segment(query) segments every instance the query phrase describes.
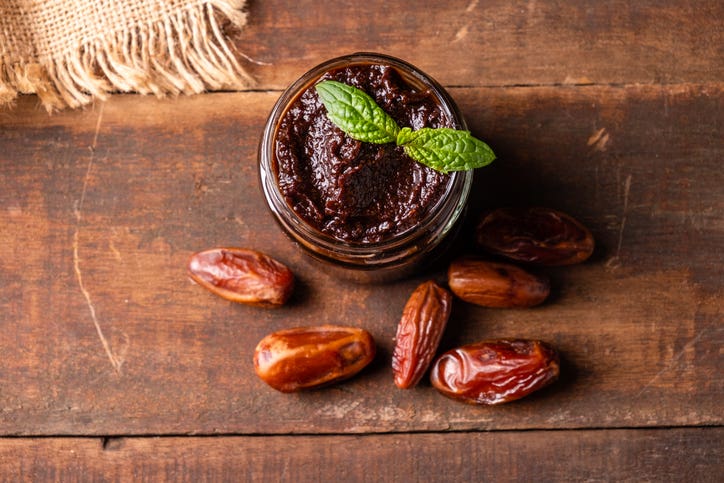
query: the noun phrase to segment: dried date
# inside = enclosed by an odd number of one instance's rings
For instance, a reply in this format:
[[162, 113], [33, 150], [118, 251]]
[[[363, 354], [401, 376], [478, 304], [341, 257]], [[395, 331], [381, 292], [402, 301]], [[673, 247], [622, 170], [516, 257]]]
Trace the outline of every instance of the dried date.
[[556, 380], [559, 375], [559, 357], [555, 350], [543, 342], [521, 339], [485, 341], [468, 345], [446, 352], [437, 359], [431, 371], [431, 384], [444, 395], [467, 403], [493, 405], [516, 400], [544, 387]]
[[375, 346], [373, 338], [367, 331], [358, 328], [327, 325], [322, 326], [296, 328], [278, 331], [268, 335], [260, 341], [255, 350], [253, 361], [256, 374], [271, 387], [282, 392], [291, 392], [324, 386], [349, 378], [358, 373], [373, 360], [375, 353]]
[[265, 254], [254, 250], [239, 248], [216, 248], [196, 253], [189, 259], [188, 268], [189, 276], [200, 285], [219, 296], [235, 302], [265, 306], [279, 306], [287, 302], [294, 288], [294, 275], [288, 267]]
[[415, 386], [427, 370], [437, 350], [443, 332], [449, 318], [452, 304], [452, 296], [449, 291], [441, 287], [433, 281], [427, 281], [418, 286], [412, 294], [405, 305], [401, 319], [398, 325], [395, 345], [392, 358], [392, 366], [395, 384], [400, 388], [405, 389]]
[[487, 261], [468, 257], [455, 260], [450, 264], [448, 271], [448, 284], [453, 293], [461, 299], [467, 302], [486, 307], [506, 308], [535, 306], [543, 302], [550, 293], [550, 285], [548, 279], [541, 276], [535, 275], [513, 265]]
[[475, 239], [480, 247], [494, 254], [518, 261], [550, 266], [574, 264], [586, 260], [594, 251], [594, 240], [590, 230], [568, 215], [548, 208], [533, 207], [531, 208], [503, 208], [491, 211], [482, 218], [476, 228]]

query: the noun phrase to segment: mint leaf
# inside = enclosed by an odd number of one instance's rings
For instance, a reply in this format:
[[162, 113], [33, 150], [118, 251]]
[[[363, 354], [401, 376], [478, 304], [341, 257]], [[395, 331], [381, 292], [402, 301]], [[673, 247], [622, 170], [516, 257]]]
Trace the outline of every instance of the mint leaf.
[[485, 166], [489, 164], [495, 159], [495, 155], [488, 145], [472, 136], [469, 131], [457, 130], [449, 128], [424, 128], [414, 131], [406, 127], [400, 130], [396, 139], [396, 143], [402, 146], [407, 155], [419, 162], [438, 171], [444, 172], [467, 170]]
[[495, 155], [488, 145], [472, 136], [470, 132], [448, 128], [424, 128], [414, 131], [408, 127], [400, 128], [392, 118], [365, 92], [352, 86], [337, 81], [325, 80], [315, 86], [316, 91], [327, 110], [328, 117], [335, 125], [352, 138], [360, 141], [379, 144], [395, 142], [398, 146], [402, 146], [406, 154], [415, 160], [435, 170], [443, 172], [468, 170], [488, 165], [495, 159]]
[[328, 118], [351, 138], [361, 141], [379, 144], [394, 142], [400, 129], [394, 120], [383, 110], [377, 104], [368, 94], [352, 86], [335, 81], [327, 80], [319, 83], [315, 86], [316, 91], [327, 110]]

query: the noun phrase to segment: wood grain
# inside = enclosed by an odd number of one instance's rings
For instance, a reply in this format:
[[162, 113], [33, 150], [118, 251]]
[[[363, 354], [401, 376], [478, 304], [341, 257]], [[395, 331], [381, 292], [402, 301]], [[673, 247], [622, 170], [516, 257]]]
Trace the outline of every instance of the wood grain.
[[329, 58], [359, 51], [377, 51], [401, 57], [419, 66], [445, 85], [476, 86], [627, 84], [659, 84], [719, 82], [724, 78], [724, 32], [721, 28], [724, 4], [716, 0], [662, 2], [657, 0], [559, 1], [456, 0], [441, 2], [395, 2], [376, 0], [362, 2], [296, 1], [265, 0], [250, 2], [248, 27], [234, 36], [236, 49], [254, 60], [245, 64], [258, 80], [258, 89], [283, 88], [311, 67]]
[[269, 481], [388, 481], [392, 482], [439, 481], [679, 481], [718, 482], [723, 469], [722, 428], [682, 428], [667, 430], [590, 430], [431, 434], [346, 435], [330, 436], [116, 438], [103, 441], [91, 438], [0, 439], [0, 476], [17, 481]]
[[[714, 0], [511, 1], [365, 2], [249, 0], [249, 25], [241, 32], [229, 32], [243, 63], [258, 81], [251, 91], [162, 100], [122, 94], [83, 110], [47, 115], [33, 96], [21, 96], [16, 107], [0, 113], [0, 481], [698, 481], [720, 481], [723, 470], [724, 222], [723, 170], [724, 3]], [[257, 183], [257, 146], [265, 118], [283, 88], [320, 61], [357, 51], [379, 51], [411, 61], [450, 89], [474, 133], [490, 143], [500, 159], [478, 173], [462, 235], [447, 258], [416, 277], [383, 286], [358, 285], [334, 279], [283, 237], [268, 212]], [[541, 204], [570, 213], [592, 229], [598, 245], [592, 259], [579, 266], [539, 270], [552, 279], [553, 295], [545, 305], [529, 310], [492, 310], [456, 303], [440, 350], [485, 338], [526, 337], [546, 340], [562, 352], [562, 379], [525, 400], [494, 408], [468, 406], [440, 396], [425, 379], [415, 390], [401, 391], [393, 386], [390, 364], [396, 326], [408, 294], [425, 278], [444, 282], [445, 264], [453, 254], [473, 251], [470, 241], [477, 214], [491, 206]], [[380, 347], [375, 362], [352, 381], [322, 390], [292, 395], [277, 394], [254, 376], [251, 362], [254, 345], [272, 330], [323, 323], [341, 323], [368, 328]], [[235, 245], [261, 249], [290, 265], [300, 279], [291, 305], [274, 311], [237, 305], [217, 298], [189, 281], [184, 269], [190, 253], [210, 247]]]
[[[478, 175], [469, 221], [485, 207], [516, 203], [547, 205], [571, 213], [591, 228], [599, 244], [592, 260], [580, 266], [550, 270], [555, 295], [550, 303], [533, 310], [488, 310], [457, 304], [442, 348], [491, 337], [527, 337], [545, 339], [560, 350], [564, 360], [562, 381], [532, 398], [498, 408], [470, 407], [441, 397], [427, 383], [412, 391], [393, 390], [389, 364], [396, 324], [407, 296], [422, 278], [442, 276], [439, 269], [382, 288], [337, 281], [309, 261], [281, 235], [266, 208], [257, 183], [256, 149], [263, 122], [279, 92], [224, 93], [165, 101], [121, 95], [87, 110], [46, 116], [31, 97], [0, 117], [0, 235], [5, 255], [0, 258], [0, 350], [4, 361], [0, 379], [0, 435], [220, 434], [315, 433], [709, 425], [722, 425], [722, 242], [724, 238], [721, 158], [722, 86], [714, 82], [682, 86], [468, 87], [451, 89], [472, 129], [495, 149], [501, 159]], [[367, 327], [379, 343], [379, 356], [369, 369], [349, 383], [321, 391], [292, 395], [277, 394], [254, 377], [250, 361], [255, 344], [267, 333], [287, 326], [340, 323]], [[272, 311], [235, 305], [217, 298], [187, 280], [184, 266], [191, 252], [220, 245], [261, 248], [288, 264], [300, 276], [300, 287], [289, 307]]]

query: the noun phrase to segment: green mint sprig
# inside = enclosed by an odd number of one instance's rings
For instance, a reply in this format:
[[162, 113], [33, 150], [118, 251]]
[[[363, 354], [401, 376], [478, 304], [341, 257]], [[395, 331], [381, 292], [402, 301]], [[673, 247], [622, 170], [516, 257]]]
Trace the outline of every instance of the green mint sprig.
[[488, 165], [495, 159], [495, 155], [488, 145], [471, 135], [469, 131], [446, 128], [424, 128], [414, 131], [408, 127], [401, 127], [365, 92], [352, 86], [337, 81], [325, 80], [315, 86], [316, 91], [325, 107], [330, 120], [347, 135], [358, 141], [382, 144], [393, 142], [402, 147], [409, 157], [431, 168], [444, 173], [472, 169]]

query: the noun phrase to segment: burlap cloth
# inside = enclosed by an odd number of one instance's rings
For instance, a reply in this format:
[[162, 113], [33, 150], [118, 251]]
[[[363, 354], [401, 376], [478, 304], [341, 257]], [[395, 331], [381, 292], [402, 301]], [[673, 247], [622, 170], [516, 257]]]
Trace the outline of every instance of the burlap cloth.
[[158, 95], [199, 93], [205, 90], [234, 89], [250, 86], [251, 79], [242, 68], [222, 31], [220, 24], [225, 18], [240, 28], [246, 23], [245, 0], [0, 0], [0, 106], [10, 103], [21, 93], [36, 93], [47, 110], [81, 106], [115, 91]]

